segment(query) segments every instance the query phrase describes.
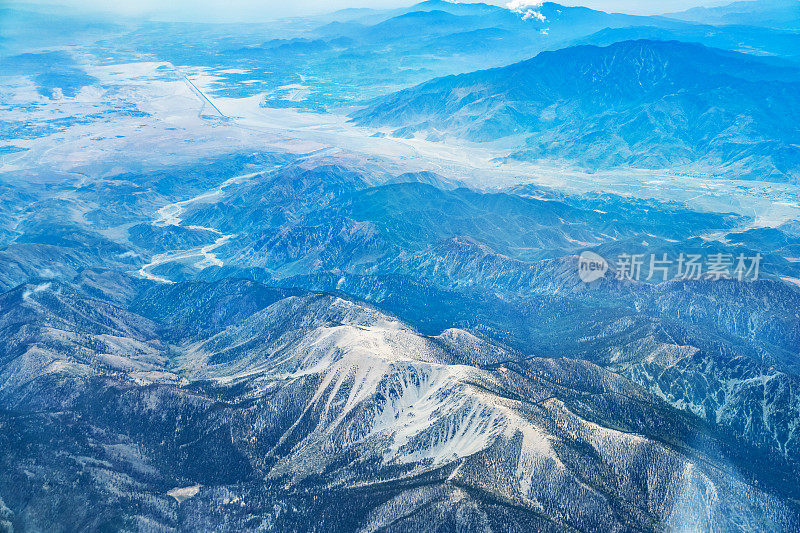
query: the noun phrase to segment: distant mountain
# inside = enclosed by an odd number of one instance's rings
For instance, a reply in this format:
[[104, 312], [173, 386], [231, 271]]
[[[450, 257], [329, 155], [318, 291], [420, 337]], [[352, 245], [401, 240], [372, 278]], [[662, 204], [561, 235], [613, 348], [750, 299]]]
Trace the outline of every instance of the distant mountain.
[[740, 25], [753, 25], [785, 29], [800, 29], [800, 2], [796, 0], [759, 0], [755, 1], [741, 1], [718, 7], [698, 7], [686, 11], [665, 15], [668, 17], [686, 21], [725, 25], [733, 24]]
[[3, 2], [0, 6], [0, 54], [5, 55], [19, 52], [26, 49], [92, 42], [124, 29], [124, 21], [106, 19], [99, 15], [92, 15], [62, 6], [42, 4]]
[[611, 14], [582, 7], [570, 7], [548, 2], [536, 9], [537, 17], [529, 17], [502, 7], [478, 3], [456, 3], [433, 0], [405, 8], [373, 15], [353, 18], [346, 17], [340, 18], [321, 28], [324, 34], [329, 35], [344, 31], [350, 36], [357, 36], [365, 40], [384, 40], [407, 39], [413, 35], [428, 40], [431, 35], [435, 35], [486, 29], [500, 29], [546, 43], [564, 41], [598, 31], [604, 28], [615, 28], [638, 24], [649, 24], [670, 27], [683, 24], [666, 19], [619, 14]]
[[407, 8], [403, 8], [406, 12], [419, 11], [430, 11], [437, 10], [459, 15], [481, 15], [491, 13], [497, 13], [505, 10], [503, 7], [479, 2], [459, 2], [443, 0], [425, 0], [425, 1], [415, 4]]
[[501, 68], [442, 78], [388, 96], [352, 115], [354, 122], [364, 126], [395, 128], [394, 136], [434, 135], [438, 138], [454, 137], [475, 141], [491, 141], [504, 138], [519, 138], [519, 148], [508, 156], [516, 160], [561, 159], [592, 169], [620, 167], [671, 168], [746, 179], [798, 181], [800, 173], [800, 69], [774, 65], [750, 56], [682, 42], [641, 40], [620, 42], [607, 47], [581, 46], [540, 54], [533, 59]]
[[457, 15], [478, 15], [497, 12], [506, 10], [502, 7], [478, 2], [468, 3], [451, 2], [443, 0], [428, 0], [408, 6], [390, 9], [351, 8], [336, 11], [331, 13], [318, 16], [314, 19], [335, 22], [348, 22], [369, 25], [378, 23], [391, 18], [414, 12], [441, 11]]
[[[459, 3], [434, 0], [395, 10], [345, 10], [318, 20], [329, 22], [315, 31], [323, 37], [347, 36], [365, 42], [393, 42], [405, 49], [414, 50], [423, 43], [429, 51], [470, 53], [478, 48], [489, 55], [483, 58], [491, 67], [498, 58], [511, 56], [514, 50], [527, 51], [532, 55], [543, 50], [553, 50], [576, 44], [600, 44], [601, 40], [593, 41], [590, 36], [601, 31], [607, 37], [619, 32], [616, 39], [604, 44], [636, 38], [698, 42], [715, 47], [750, 53], [792, 57], [800, 55], [797, 45], [800, 34], [794, 31], [778, 30], [760, 24], [760, 15], [745, 18], [734, 27], [721, 28], [699, 17], [695, 20], [678, 16], [637, 16], [599, 11], [583, 7], [573, 7], [547, 2], [535, 9], [536, 16], [530, 16], [501, 7], [478, 3]], [[463, 35], [460, 42], [451, 49], [448, 45], [456, 40]]]
[[600, 46], [606, 46], [626, 40], [653, 40], [668, 41], [672, 40], [702, 44], [706, 46], [755, 55], [763, 59], [776, 61], [787, 60], [800, 64], [800, 31], [782, 30], [757, 26], [713, 26], [706, 24], [686, 24], [669, 28], [653, 25], [618, 28], [606, 28], [593, 34], [575, 40], [574, 45], [590, 44]]

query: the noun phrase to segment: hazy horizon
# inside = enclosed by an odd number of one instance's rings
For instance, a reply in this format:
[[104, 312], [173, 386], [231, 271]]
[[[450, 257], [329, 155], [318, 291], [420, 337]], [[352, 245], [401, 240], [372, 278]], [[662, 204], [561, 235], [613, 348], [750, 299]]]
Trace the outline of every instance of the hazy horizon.
[[[390, 8], [414, 5], [419, 1], [386, 0], [297, 0], [290, 5], [276, 0], [236, 0], [223, 2], [219, 0], [179, 0], [170, 3], [170, 8], [164, 8], [164, 3], [158, 0], [142, 0], [134, 3], [128, 2], [111, 5], [101, 0], [25, 0], [13, 3], [20, 5], [58, 6], [89, 11], [111, 13], [126, 16], [173, 20], [238, 22], [267, 20], [286, 17], [326, 13], [348, 8]], [[558, 3], [573, 6], [582, 6], [604, 11], [646, 15], [669, 13], [702, 6], [723, 5], [730, 2], [715, 0], [658, 0], [644, 4], [633, 0], [594, 0], [574, 1], [566, 0]], [[487, 0], [483, 3], [502, 5], [509, 4], [508, 0]], [[532, 7], [538, 2], [528, 2]]]

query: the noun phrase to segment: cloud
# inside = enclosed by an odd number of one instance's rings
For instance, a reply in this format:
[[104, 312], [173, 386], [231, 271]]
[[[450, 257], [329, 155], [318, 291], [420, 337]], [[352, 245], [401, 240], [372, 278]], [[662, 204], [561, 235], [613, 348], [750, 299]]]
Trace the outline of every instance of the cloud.
[[521, 14], [523, 20], [536, 19], [542, 22], [546, 22], [546, 17], [538, 10], [542, 5], [543, 1], [521, 0], [511, 0], [506, 5], [507, 8], [513, 12]]
[[24, 292], [22, 297], [24, 301], [30, 301], [31, 296], [36, 293], [47, 290], [51, 287], [51, 283], [49, 282], [35, 286], [33, 289], [26, 289]]

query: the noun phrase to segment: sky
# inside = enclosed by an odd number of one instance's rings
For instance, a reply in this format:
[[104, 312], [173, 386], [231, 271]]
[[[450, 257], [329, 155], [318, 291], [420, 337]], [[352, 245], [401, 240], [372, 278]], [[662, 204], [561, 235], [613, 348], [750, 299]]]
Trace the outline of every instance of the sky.
[[[380, 8], [412, 5], [417, 0], [147, 0], [112, 1], [104, 0], [24, 0], [20, 3], [56, 4], [76, 8], [114, 12], [128, 16], [146, 16], [182, 20], [257, 21], [291, 16], [329, 12], [348, 7], [363, 7]], [[720, 5], [728, 2], [713, 0], [555, 0], [565, 5], [581, 5], [605, 11], [622, 12], [637, 14], [655, 14], [679, 11], [699, 5]], [[482, 0], [488, 3], [504, 5], [510, 0]]]

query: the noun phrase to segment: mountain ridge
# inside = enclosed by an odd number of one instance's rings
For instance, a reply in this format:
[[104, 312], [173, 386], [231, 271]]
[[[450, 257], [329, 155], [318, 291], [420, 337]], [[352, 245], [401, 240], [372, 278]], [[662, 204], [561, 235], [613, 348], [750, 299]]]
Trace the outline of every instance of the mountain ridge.
[[800, 178], [800, 108], [794, 96], [800, 89], [800, 69], [767, 64], [751, 56], [690, 43], [640, 40], [614, 43], [606, 47], [587, 45], [542, 53], [529, 60], [499, 68], [437, 79], [389, 96], [352, 114], [350, 119], [362, 126], [395, 128], [394, 135], [403, 136], [430, 133], [480, 142], [492, 141], [508, 137], [525, 139], [508, 157], [515, 159], [561, 159], [592, 169], [619, 167], [702, 169], [730, 177], [737, 174], [744, 178], [794, 182]]
[[[40, 316], [61, 315], [60, 333], [43, 328], [31, 331], [27, 352], [0, 357], [0, 429], [0, 463], [8, 474], [0, 482], [12, 523], [24, 525], [50, 520], [67, 508], [95, 498], [92, 517], [84, 505], [62, 522], [65, 530], [80, 523], [99, 529], [104, 522], [198, 529], [225, 516], [231, 527], [252, 528], [254, 524], [336, 531], [422, 526], [428, 515], [451, 527], [520, 524], [551, 531], [590, 526], [610, 531], [684, 524], [768, 524], [775, 530], [796, 525], [795, 511], [740, 477], [716, 448], [727, 444], [691, 415], [681, 414], [626, 379], [590, 363], [563, 359], [526, 358], [465, 332], [450, 330], [433, 339], [377, 309], [332, 295], [283, 293], [247, 280], [226, 280], [214, 283], [191, 282], [147, 288], [135, 310], [158, 321], [85, 296], [80, 288], [61, 283], [21, 286], [0, 297], [4, 309], [24, 311], [31, 325]], [[159, 338], [172, 324], [172, 314], [162, 308], [167, 294], [177, 297], [165, 303], [179, 315], [214, 324], [212, 328], [186, 329], [179, 319], [169, 346]], [[86, 316], [63, 309], [90, 309], [116, 326], [114, 336], [86, 328]], [[218, 300], [248, 302], [243, 315], [217, 316], [214, 307], [196, 303]], [[172, 487], [197, 487], [191, 498], [178, 504], [170, 494]], [[486, 354], [487, 360], [462, 364], [459, 354]], [[35, 359], [48, 362], [41, 372], [18, 361]], [[35, 520], [21, 511], [32, 505], [38, 510]], [[347, 512], [337, 515], [322, 499]], [[45, 495], [53, 505], [39, 507]], [[91, 430], [91, 439], [74, 438]]]

